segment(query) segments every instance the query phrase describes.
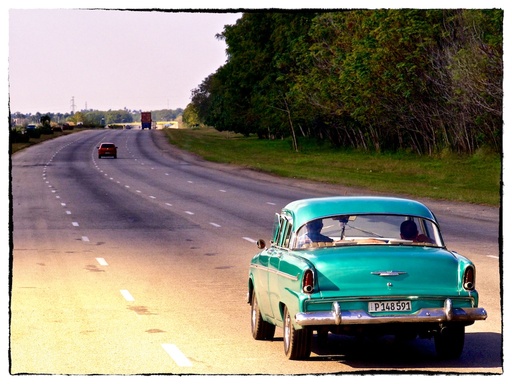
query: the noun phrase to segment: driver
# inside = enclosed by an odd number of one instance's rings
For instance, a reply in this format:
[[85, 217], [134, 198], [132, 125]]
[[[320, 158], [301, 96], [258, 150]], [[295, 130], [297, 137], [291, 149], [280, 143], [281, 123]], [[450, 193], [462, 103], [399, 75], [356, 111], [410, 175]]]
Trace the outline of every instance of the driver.
[[414, 242], [420, 242], [422, 243], [427, 242], [432, 243], [433, 241], [423, 234], [419, 234], [416, 223], [411, 220], [405, 220], [400, 226], [400, 235], [402, 239], [406, 240], [410, 240]]

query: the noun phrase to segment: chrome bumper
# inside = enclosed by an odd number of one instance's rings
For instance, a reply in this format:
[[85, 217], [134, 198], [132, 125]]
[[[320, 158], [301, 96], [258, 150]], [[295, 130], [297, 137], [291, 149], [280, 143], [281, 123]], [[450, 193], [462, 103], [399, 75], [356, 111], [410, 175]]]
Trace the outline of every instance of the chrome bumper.
[[295, 322], [301, 326], [322, 325], [350, 325], [392, 323], [421, 323], [430, 322], [434, 323], [453, 322], [471, 322], [477, 320], [484, 320], [488, 317], [485, 308], [453, 308], [451, 299], [446, 299], [443, 308], [425, 308], [411, 315], [403, 315], [399, 314], [395, 315], [373, 316], [362, 310], [352, 311], [342, 311], [338, 302], [334, 302], [331, 311], [313, 312], [304, 312], [295, 314]]

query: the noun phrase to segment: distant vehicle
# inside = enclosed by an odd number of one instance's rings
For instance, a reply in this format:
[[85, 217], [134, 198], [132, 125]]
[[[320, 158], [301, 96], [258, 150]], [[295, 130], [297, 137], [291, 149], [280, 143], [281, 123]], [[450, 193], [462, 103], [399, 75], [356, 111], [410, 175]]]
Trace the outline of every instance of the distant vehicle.
[[99, 147], [97, 147], [98, 151], [98, 158], [101, 158], [105, 156], [113, 157], [114, 159], [117, 158], [117, 147], [112, 143], [101, 143]]
[[151, 112], [141, 112], [141, 129], [143, 130], [146, 129], [144, 128], [151, 129], [152, 125], [152, 121]]
[[28, 124], [26, 128], [28, 130], [35, 129], [38, 127], [34, 124]]
[[289, 360], [297, 360], [309, 358], [314, 330], [319, 343], [326, 342], [329, 333], [364, 337], [369, 336], [394, 335], [400, 338], [434, 338], [436, 352], [442, 358], [458, 358], [464, 349], [465, 327], [488, 317], [485, 309], [478, 306], [479, 298], [475, 285], [476, 267], [468, 258], [446, 248], [435, 216], [426, 206], [413, 200], [379, 197], [358, 197], [354, 196], [308, 199], [291, 202], [275, 215], [273, 235], [268, 249], [262, 239], [257, 242], [261, 251], [251, 259], [248, 284], [248, 301], [251, 306], [251, 326], [253, 338], [257, 340], [273, 340], [276, 326], [283, 328], [284, 351]]

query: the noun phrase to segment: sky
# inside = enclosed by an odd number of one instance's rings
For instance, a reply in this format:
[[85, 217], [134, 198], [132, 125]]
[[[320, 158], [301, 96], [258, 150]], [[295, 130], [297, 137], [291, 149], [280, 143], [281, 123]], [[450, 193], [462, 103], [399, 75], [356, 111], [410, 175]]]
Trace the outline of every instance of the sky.
[[44, 9], [9, 9], [9, 92], [11, 112], [34, 113], [79, 111], [88, 109], [101, 110], [127, 109], [132, 110], [184, 109], [190, 101], [191, 93], [203, 80], [226, 62], [226, 45], [224, 41], [216, 38], [216, 34], [222, 33], [225, 25], [234, 25], [242, 13], [228, 12], [182, 12], [126, 10]]

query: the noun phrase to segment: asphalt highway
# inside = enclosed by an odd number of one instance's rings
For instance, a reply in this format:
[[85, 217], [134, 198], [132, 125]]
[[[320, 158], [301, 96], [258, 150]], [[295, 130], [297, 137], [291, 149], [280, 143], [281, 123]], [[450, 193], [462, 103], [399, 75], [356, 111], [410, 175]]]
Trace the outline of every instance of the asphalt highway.
[[[167, 145], [161, 131], [121, 130], [91, 130], [64, 136], [26, 149], [12, 156], [12, 286], [10, 290], [10, 373], [15, 376], [26, 374], [68, 375], [182, 375], [206, 379], [212, 375], [267, 375], [366, 374], [404, 372], [413, 374], [436, 373], [502, 373], [502, 345], [499, 210], [487, 207], [423, 200], [438, 216], [447, 246], [471, 258], [477, 266], [477, 288], [489, 318], [467, 328], [465, 349], [460, 360], [442, 361], [436, 358], [433, 340], [416, 340], [403, 344], [387, 338], [363, 341], [331, 335], [327, 345], [320, 348], [314, 340], [312, 357], [306, 361], [287, 361], [284, 355], [281, 330], [277, 328], [274, 342], [252, 340], [250, 325], [250, 307], [246, 301], [248, 268], [251, 257], [257, 252], [256, 239], [269, 241], [274, 216], [287, 202], [304, 197], [374, 193], [267, 176], [243, 169], [207, 163]], [[118, 159], [106, 158], [98, 159], [96, 147], [104, 140], [118, 145]]]

